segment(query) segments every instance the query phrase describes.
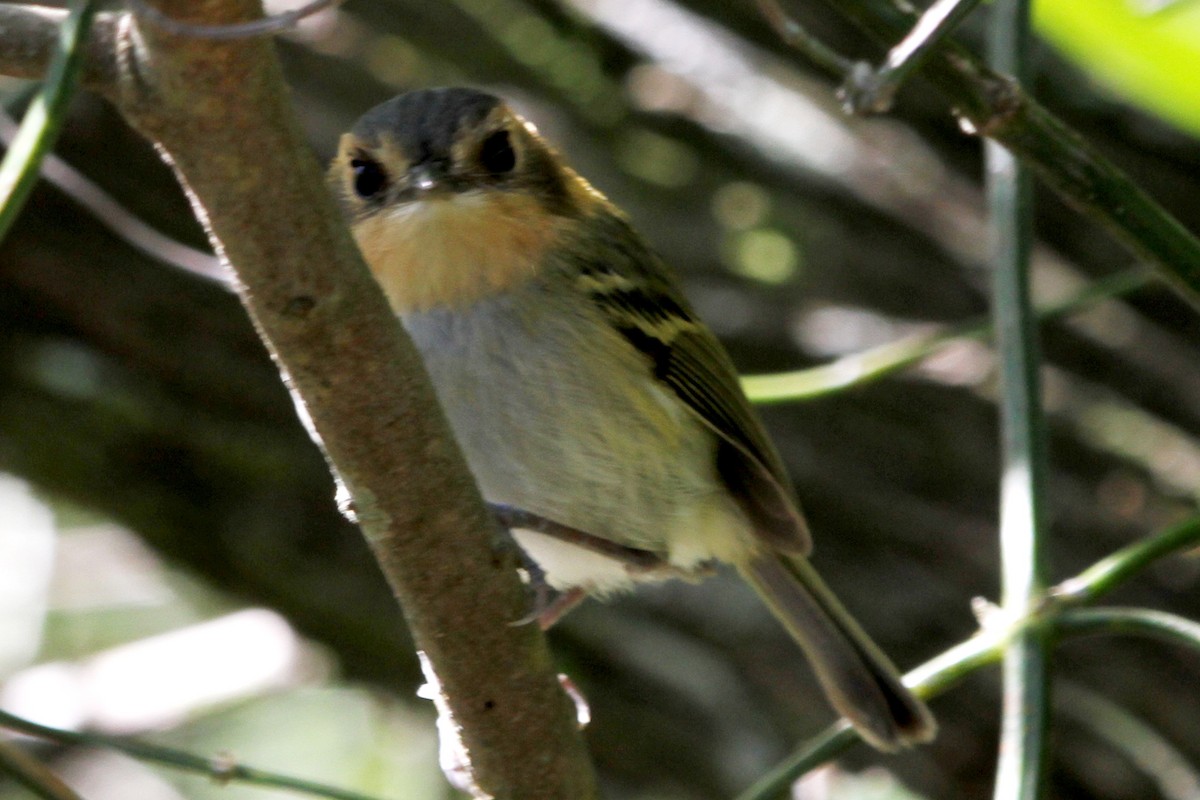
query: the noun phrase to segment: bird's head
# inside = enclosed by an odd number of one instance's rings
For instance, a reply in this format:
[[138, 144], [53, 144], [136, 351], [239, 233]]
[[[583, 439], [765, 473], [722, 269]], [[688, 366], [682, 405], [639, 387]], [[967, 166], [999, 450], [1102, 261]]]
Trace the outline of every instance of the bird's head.
[[568, 226], [584, 217], [592, 206], [605, 201], [565, 164], [534, 128], [497, 97], [471, 89], [449, 88], [415, 91], [398, 96], [370, 110], [343, 137], [329, 173], [365, 258], [397, 312], [466, 305], [511, 288], [537, 274], [547, 248], [553, 247]]

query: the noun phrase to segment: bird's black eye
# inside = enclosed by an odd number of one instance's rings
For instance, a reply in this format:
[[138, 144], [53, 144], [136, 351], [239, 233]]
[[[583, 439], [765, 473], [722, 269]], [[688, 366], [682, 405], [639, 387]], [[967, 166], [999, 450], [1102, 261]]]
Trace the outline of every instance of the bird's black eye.
[[508, 131], [503, 129], [490, 134], [483, 142], [480, 149], [479, 158], [480, 163], [485, 169], [494, 174], [501, 174], [509, 172], [515, 168], [517, 157], [512, 145]]
[[387, 176], [382, 166], [376, 161], [365, 158], [352, 159], [350, 163], [354, 176], [354, 190], [362, 199], [368, 199], [379, 193], [387, 184]]

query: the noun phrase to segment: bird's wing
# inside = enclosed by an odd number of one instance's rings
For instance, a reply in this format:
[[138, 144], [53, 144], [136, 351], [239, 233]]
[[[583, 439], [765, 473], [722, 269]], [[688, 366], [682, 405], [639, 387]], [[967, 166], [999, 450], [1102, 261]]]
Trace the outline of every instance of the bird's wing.
[[732, 361], [710, 330], [693, 314], [666, 268], [647, 247], [625, 247], [604, 263], [577, 264], [579, 285], [602, 312], [611, 326], [646, 357], [653, 376], [677, 396], [686, 408], [718, 436], [717, 471], [761, 537], [781, 551], [807, 553], [811, 546], [807, 527], [789, 488], [790, 483], [780, 458], [740, 386]]

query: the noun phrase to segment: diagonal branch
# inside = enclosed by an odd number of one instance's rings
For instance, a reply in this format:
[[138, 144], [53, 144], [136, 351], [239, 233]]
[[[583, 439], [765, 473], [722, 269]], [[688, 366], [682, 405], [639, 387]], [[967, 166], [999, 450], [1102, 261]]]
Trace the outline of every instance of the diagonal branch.
[[41, 762], [21, 749], [16, 743], [8, 740], [0, 740], [0, 775], [7, 775], [34, 795], [43, 800], [81, 800], [80, 796], [76, 793]]
[[[284, 774], [260, 769], [223, 757], [210, 758], [129, 738], [62, 729], [40, 724], [0, 710], [0, 727], [61, 745], [89, 748], [106, 748], [144, 762], [203, 775], [222, 785], [235, 782], [304, 794], [331, 800], [377, 800], [373, 796], [325, 785]], [[0, 749], [0, 773], [4, 768], [5, 752]], [[0, 748], [9, 743], [0, 740]]]
[[[1186, 300], [1200, 308], [1200, 240], [1091, 143], [1024, 92], [1017, 82], [986, 67], [979, 59], [950, 40], [931, 50], [920, 71], [946, 96], [962, 128], [1001, 143], [1082, 214], [1105, 229], [1138, 258], [1146, 261]], [[833, 13], [857, 26], [887, 48], [906, 37], [921, 18], [912, 5], [896, 0], [824, 0]], [[784, 41], [765, 43], [779, 51], [798, 42], [786, 20], [771, 19], [773, 29], [784, 34]], [[731, 24], [730, 12], [720, 4], [702, 4], [689, 0], [689, 4], [720, 22]], [[801, 40], [800, 50], [811, 58], [812, 44]], [[821, 62], [824, 67], [837, 66], [832, 62]]]
[[[1090, 143], [1024, 92], [1018, 83], [991, 70], [962, 48], [950, 42], [930, 55], [922, 73], [947, 95], [964, 127], [1002, 144], [1083, 214], [1100, 225], [1137, 256], [1152, 264], [1163, 278], [1194, 306], [1200, 306], [1200, 240]], [[833, 9], [881, 41], [891, 43], [906, 35], [918, 18], [909, 6], [884, 0], [826, 0]]]
[[[435, 400], [420, 360], [358, 254], [296, 122], [272, 43], [261, 39], [224, 42], [172, 35], [145, 20], [126, 15], [101, 17], [85, 71], [88, 81], [115, 102], [133, 126], [154, 142], [172, 163], [216, 249], [236, 272], [238, 292], [338, 476], [348, 512], [355, 516], [404, 610], [411, 629], [444, 694], [441, 700], [470, 759], [468, 780], [477, 796], [586, 799], [595, 796], [594, 778], [576, 725], [575, 709], [558, 684], [546, 641], [536, 626], [511, 626], [527, 612], [527, 596], [517, 577], [515, 550], [496, 547], [496, 532]], [[61, 16], [41, 8], [0, 6], [0, 71], [31, 77], [44, 67]], [[155, 0], [155, 8], [183, 22], [217, 26], [261, 18], [258, 0]]]

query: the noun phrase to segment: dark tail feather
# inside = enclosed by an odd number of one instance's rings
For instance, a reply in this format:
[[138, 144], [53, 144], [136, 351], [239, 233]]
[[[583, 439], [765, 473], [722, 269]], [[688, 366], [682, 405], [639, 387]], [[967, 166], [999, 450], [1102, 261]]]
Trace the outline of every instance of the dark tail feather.
[[835, 709], [852, 723], [868, 743], [881, 750], [890, 751], [932, 739], [937, 726], [925, 705], [903, 686], [897, 670], [840, 604], [805, 558], [765, 553], [741, 567], [742, 573], [805, 651], [828, 698]]

